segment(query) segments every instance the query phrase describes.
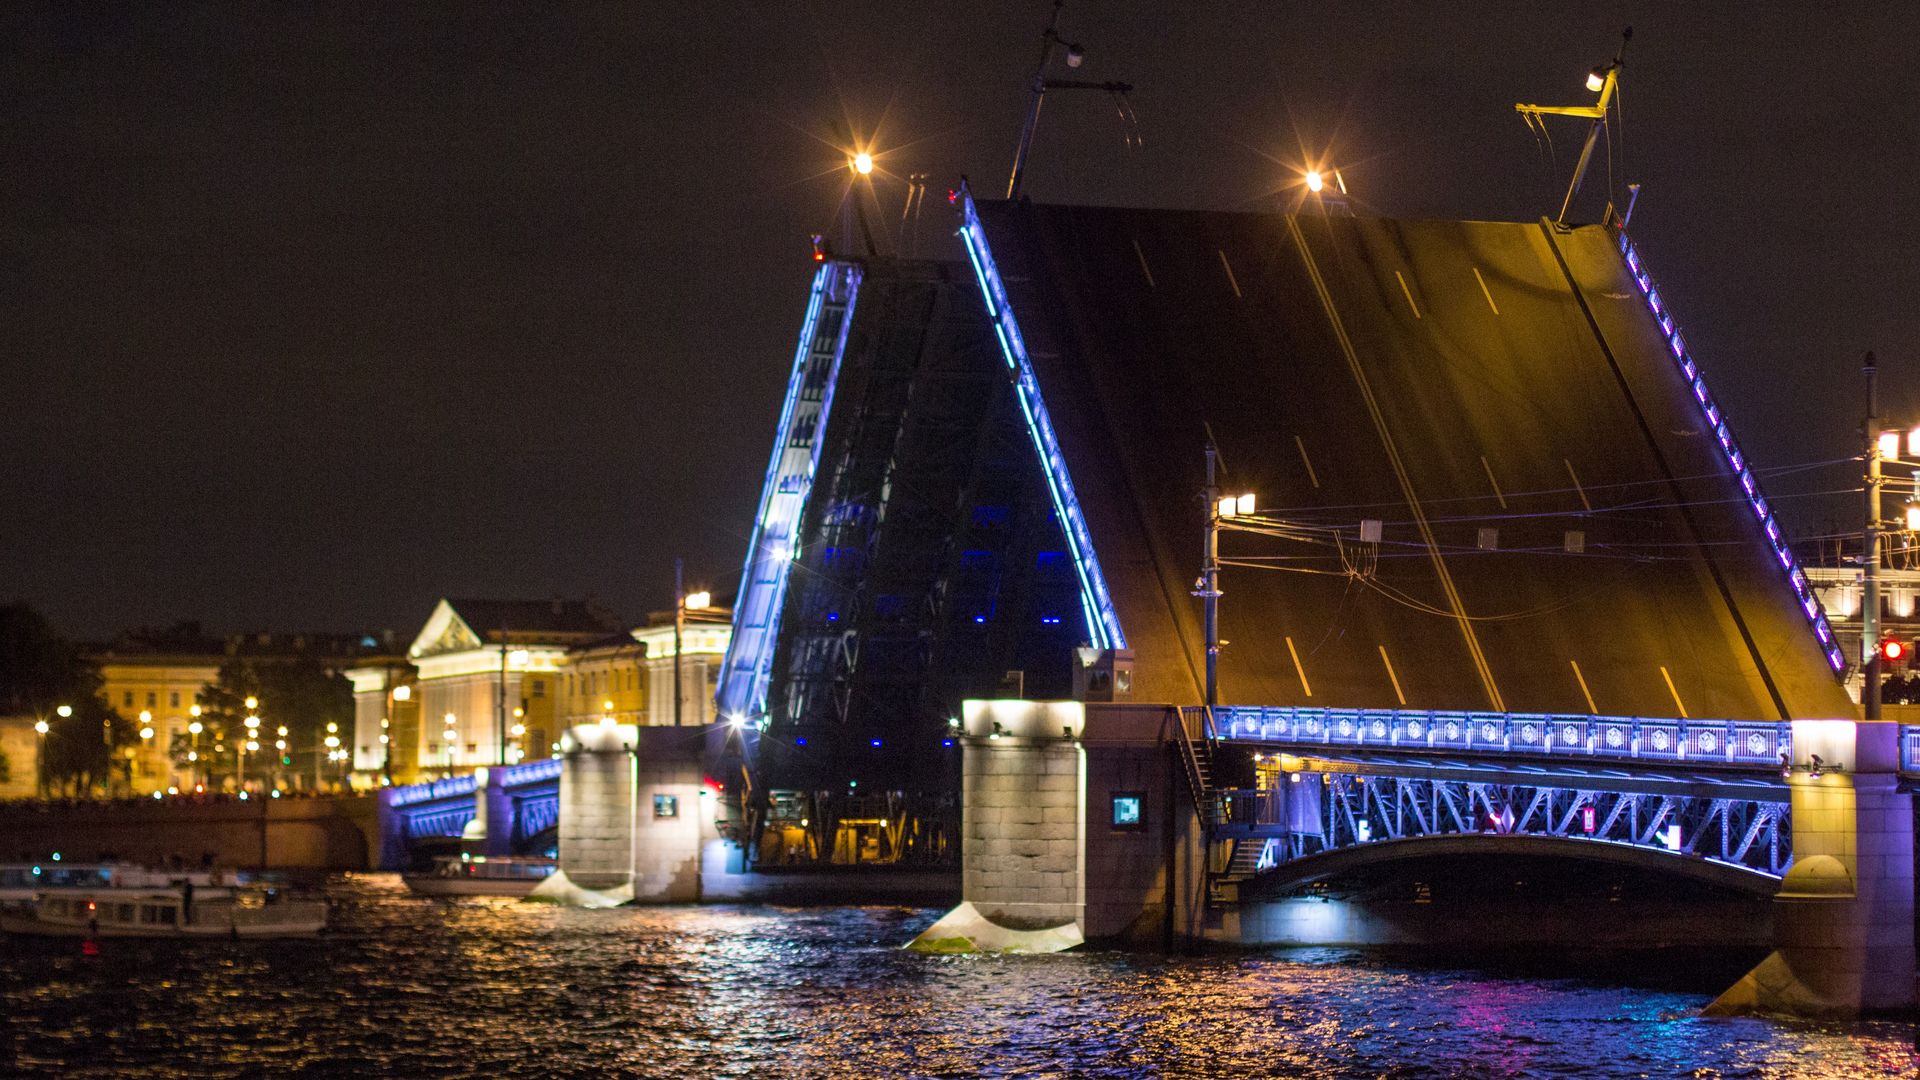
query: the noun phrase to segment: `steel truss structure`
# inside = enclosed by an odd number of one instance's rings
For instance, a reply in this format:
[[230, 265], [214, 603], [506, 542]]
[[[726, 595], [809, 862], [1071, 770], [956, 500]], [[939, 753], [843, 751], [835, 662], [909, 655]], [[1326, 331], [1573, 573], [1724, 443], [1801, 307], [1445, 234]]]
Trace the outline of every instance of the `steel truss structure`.
[[[1215, 819], [1223, 833], [1242, 825], [1249, 835], [1235, 838], [1227, 870], [1241, 877], [1308, 856], [1374, 841], [1446, 835], [1518, 835], [1611, 843], [1685, 856], [1697, 856], [1781, 878], [1792, 862], [1789, 808], [1785, 800], [1616, 791], [1550, 785], [1305, 772], [1288, 774], [1290, 783], [1266, 790], [1221, 792]], [[1260, 836], [1278, 826], [1280, 835]]]
[[[946, 795], [953, 790], [957, 751], [948, 753], [947, 725], [964, 697], [999, 696], [1008, 672], [1021, 672], [1027, 694], [1062, 697], [1070, 687], [1072, 649], [1085, 634], [1073, 571], [1040, 465], [1034, 457], [979, 296], [945, 264], [890, 261], [867, 266], [860, 307], [838, 366], [831, 419], [817, 435], [818, 475], [794, 530], [791, 583], [785, 594], [767, 702], [767, 730], [759, 745], [758, 782], [765, 790], [814, 791], [849, 787]], [[817, 806], [809, 821], [838, 816]]]

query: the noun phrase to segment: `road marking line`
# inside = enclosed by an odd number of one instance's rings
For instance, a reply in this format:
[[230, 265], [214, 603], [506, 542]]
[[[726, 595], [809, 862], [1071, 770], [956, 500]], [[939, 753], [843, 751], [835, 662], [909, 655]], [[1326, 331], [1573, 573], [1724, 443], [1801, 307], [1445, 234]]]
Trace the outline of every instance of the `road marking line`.
[[1590, 715], [1598, 715], [1599, 711], [1581, 671], [1576, 661], [1570, 660], [1570, 663], [1588, 707]]
[[1291, 657], [1303, 687], [1306, 697], [1312, 697], [1312, 691], [1303, 666], [1292, 639], [1289, 635], [1285, 640]]
[[1236, 298], [1242, 298], [1243, 294], [1223, 249], [1216, 249], [1230, 285]]
[[1420, 320], [1422, 316], [1410, 290], [1408, 283], [1400, 271], [1396, 270], [1395, 274], [1397, 278], [1415, 319]]
[[1155, 283], [1143, 251], [1136, 239], [1131, 242], [1134, 249], [1144, 276], [1150, 288], [1156, 287]]
[[1503, 510], [1509, 507], [1485, 456], [1481, 455], [1480, 460], [1498, 501], [1499, 505]]
[[1689, 715], [1678, 693], [1674, 683], [1666, 667], [1661, 665], [1660, 671], [1682, 719], [1688, 719]]
[[1380, 645], [1379, 651], [1399, 703], [1403, 707], [1408, 704], [1384, 646]]
[[1421, 536], [1432, 565], [1494, 712], [1508, 712], [1503, 698], [1452, 577], [1389, 426], [1338, 309], [1295, 216], [1284, 217], [1291, 241], [1298, 251], [1361, 397]]
[[1494, 315], [1498, 316], [1500, 312], [1481, 273], [1477, 267], [1473, 267], [1473, 272], [1488, 303]]
[[1293, 437], [1308, 474], [1313, 487], [1317, 489], [1320, 487], [1309, 457], [1300, 436], [1296, 434]]
[[1585, 493], [1578, 476], [1569, 459], [1563, 458], [1563, 462], [1572, 481], [1576, 492], [1586, 512], [1592, 512], [1592, 506]]

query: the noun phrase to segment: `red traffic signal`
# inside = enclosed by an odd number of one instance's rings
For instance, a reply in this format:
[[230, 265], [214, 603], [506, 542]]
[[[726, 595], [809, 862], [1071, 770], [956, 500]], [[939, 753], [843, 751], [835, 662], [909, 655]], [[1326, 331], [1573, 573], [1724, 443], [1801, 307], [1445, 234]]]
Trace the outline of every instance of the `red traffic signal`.
[[1889, 664], [1897, 663], [1905, 657], [1908, 650], [1905, 643], [1896, 638], [1889, 637], [1882, 640], [1879, 647], [1879, 654], [1882, 661]]

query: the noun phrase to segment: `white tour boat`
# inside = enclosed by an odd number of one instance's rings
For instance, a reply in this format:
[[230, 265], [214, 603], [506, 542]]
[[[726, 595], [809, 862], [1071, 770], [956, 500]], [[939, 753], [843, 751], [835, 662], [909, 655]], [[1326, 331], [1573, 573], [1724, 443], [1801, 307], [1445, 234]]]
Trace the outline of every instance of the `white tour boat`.
[[210, 896], [216, 890], [235, 888], [242, 883], [234, 872], [225, 870], [173, 870], [149, 868], [132, 863], [112, 861], [80, 863], [47, 860], [39, 862], [18, 862], [0, 863], [0, 904], [32, 901], [43, 893], [128, 888], [162, 888], [190, 883]]
[[209, 893], [187, 888], [122, 888], [42, 892], [28, 909], [0, 910], [0, 931], [32, 935], [96, 938], [275, 938], [315, 936], [327, 925], [327, 908], [324, 901], [283, 899], [274, 890], [218, 888]]
[[424, 872], [403, 874], [403, 879], [409, 888], [420, 894], [436, 896], [501, 896], [524, 897], [555, 871], [557, 864], [555, 860], [541, 857], [461, 855], [436, 856], [430, 869]]

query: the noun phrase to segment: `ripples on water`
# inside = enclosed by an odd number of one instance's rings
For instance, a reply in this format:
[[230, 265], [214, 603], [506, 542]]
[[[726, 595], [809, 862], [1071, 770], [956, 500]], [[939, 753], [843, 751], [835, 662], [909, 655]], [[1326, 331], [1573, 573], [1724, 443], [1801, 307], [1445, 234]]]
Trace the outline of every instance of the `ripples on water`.
[[1817, 1025], [1695, 1018], [1705, 995], [1404, 966], [1338, 950], [1171, 958], [1106, 950], [1047, 957], [925, 957], [898, 949], [939, 913], [909, 909], [637, 908], [590, 912], [498, 900], [433, 901], [411, 897], [393, 876], [370, 874], [333, 885], [338, 934], [315, 943], [105, 943], [89, 958], [77, 942], [5, 941], [0, 965], [0, 1063], [24, 1075], [407, 1076], [892, 1077], [896, 1076], [1703, 1077], [1859, 1077], [1915, 1075], [1915, 1027], [1905, 1024]]

